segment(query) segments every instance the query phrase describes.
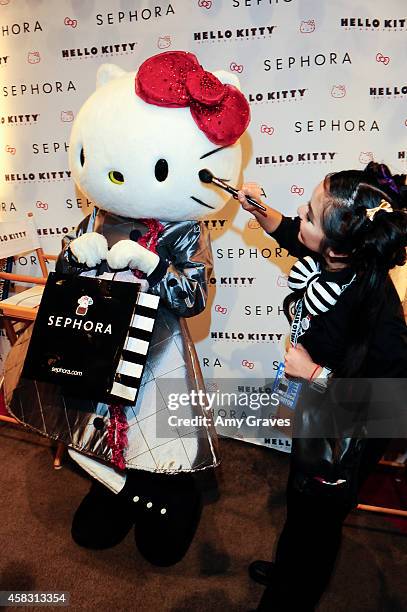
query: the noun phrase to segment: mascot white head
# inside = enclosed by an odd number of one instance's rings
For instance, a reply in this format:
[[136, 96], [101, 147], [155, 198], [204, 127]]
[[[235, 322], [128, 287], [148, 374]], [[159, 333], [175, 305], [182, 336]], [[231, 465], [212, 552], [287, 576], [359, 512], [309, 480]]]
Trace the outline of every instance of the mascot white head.
[[137, 73], [128, 73], [116, 66], [108, 64], [100, 66], [97, 76], [97, 88], [80, 110], [73, 126], [70, 147], [70, 165], [74, 180], [84, 194], [103, 210], [129, 218], [153, 218], [165, 221], [178, 221], [198, 219], [223, 207], [230, 196], [199, 179], [199, 171], [208, 167], [213, 175], [234, 184], [239, 176], [241, 161], [241, 148], [238, 140], [248, 125], [250, 114], [248, 103], [238, 88], [239, 84], [235, 76], [225, 72], [209, 73], [201, 67], [195, 55], [180, 51], [171, 51], [151, 57], [142, 64]]

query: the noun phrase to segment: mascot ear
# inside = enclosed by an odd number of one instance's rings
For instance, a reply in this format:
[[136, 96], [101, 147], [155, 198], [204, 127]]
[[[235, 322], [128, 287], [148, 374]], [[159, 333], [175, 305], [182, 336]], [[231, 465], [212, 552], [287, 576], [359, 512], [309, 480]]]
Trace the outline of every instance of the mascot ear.
[[102, 64], [99, 68], [97, 72], [96, 81], [96, 87], [98, 88], [106, 84], [112, 80], [119, 78], [127, 73], [126, 71], [117, 66], [113, 64]]
[[220, 70], [221, 71], [214, 71], [213, 74], [224, 84], [229, 84], [234, 86], [238, 89], [241, 90], [240, 83], [238, 77], [232, 73]]

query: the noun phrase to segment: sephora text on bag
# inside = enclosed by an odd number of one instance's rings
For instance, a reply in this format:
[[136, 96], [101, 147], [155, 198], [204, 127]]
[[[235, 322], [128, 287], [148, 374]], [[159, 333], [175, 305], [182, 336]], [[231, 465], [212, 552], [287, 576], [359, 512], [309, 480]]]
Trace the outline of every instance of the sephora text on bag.
[[[50, 273], [36, 319], [23, 371], [24, 377], [60, 385], [65, 394], [90, 398], [96, 401], [135, 403], [138, 387], [137, 383], [141, 378], [153, 329], [158, 302], [158, 298], [140, 292], [140, 284], [95, 278]], [[135, 345], [142, 346], [142, 352], [132, 349]]]

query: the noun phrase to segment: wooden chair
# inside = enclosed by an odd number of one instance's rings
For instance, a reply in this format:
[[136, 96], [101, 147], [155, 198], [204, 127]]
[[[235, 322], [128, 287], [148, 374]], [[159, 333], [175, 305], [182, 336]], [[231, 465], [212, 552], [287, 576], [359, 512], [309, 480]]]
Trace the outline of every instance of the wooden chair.
[[[18, 337], [26, 327], [34, 321], [48, 275], [47, 262], [58, 258], [53, 255], [45, 254], [40, 244], [32, 213], [25, 218], [15, 221], [0, 221], [0, 259], [19, 256], [28, 252], [35, 252], [41, 271], [41, 276], [33, 276], [4, 272], [0, 272], [0, 279], [7, 281], [12, 281], [16, 284], [21, 283], [33, 285], [32, 287], [18, 292], [6, 299], [0, 301], [0, 313], [6, 334], [11, 346], [15, 344]], [[62, 458], [65, 448], [62, 443], [58, 443], [54, 463], [54, 469], [60, 469]], [[17, 420], [12, 417], [0, 414], [0, 421], [19, 424]], [[0, 380], [0, 389], [4, 381]]]

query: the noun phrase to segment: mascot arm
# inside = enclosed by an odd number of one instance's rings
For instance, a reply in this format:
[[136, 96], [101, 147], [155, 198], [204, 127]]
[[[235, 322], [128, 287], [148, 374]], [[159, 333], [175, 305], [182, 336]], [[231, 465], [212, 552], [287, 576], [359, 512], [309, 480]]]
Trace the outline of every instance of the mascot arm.
[[213, 261], [209, 233], [202, 223], [190, 222], [186, 225], [182, 224], [181, 231], [175, 236], [170, 236], [167, 242], [165, 234], [159, 249], [160, 260], [156, 268], [147, 278], [150, 286], [149, 292], [159, 296], [167, 307], [180, 317], [189, 317], [198, 314], [204, 310], [207, 300], [207, 284], [213, 268]]
[[[172, 227], [164, 238], [158, 250], [159, 258], [153, 252], [157, 262], [147, 277], [149, 284], [149, 292], [159, 296], [167, 307], [179, 316], [188, 317], [198, 314], [204, 310], [207, 300], [207, 284], [213, 268], [213, 260], [209, 232], [202, 223], [193, 222], [178, 223], [178, 232]], [[63, 247], [56, 264], [56, 272], [68, 274], [74, 274], [88, 267], [77, 260], [73, 255], [71, 248], [72, 242], [95, 234], [92, 232], [87, 233], [89, 222], [88, 216], [79, 225], [75, 234], [68, 234], [63, 239]]]

